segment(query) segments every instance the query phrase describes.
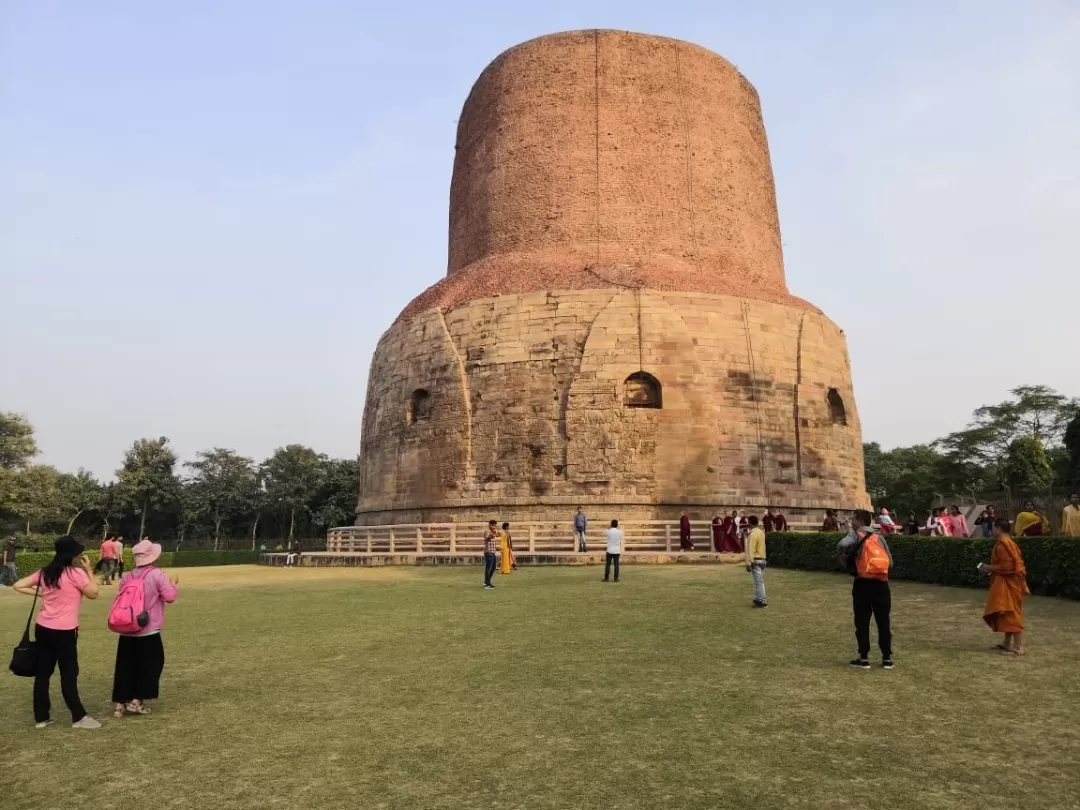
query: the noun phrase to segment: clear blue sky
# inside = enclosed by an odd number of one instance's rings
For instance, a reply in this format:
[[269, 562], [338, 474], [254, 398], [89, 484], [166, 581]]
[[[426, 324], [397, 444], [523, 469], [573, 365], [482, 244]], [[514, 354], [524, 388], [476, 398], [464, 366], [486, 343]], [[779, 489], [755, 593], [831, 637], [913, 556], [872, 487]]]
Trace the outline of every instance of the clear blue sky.
[[1080, 3], [988, 0], [925, 2], [545, 2], [143, 2], [7, 0], [0, 10], [0, 409], [26, 413], [37, 426], [44, 462], [110, 475], [134, 438], [167, 435], [185, 460], [204, 447], [227, 446], [261, 459], [279, 445], [298, 441], [338, 457], [356, 454], [369, 359], [378, 337], [411, 298], [445, 273], [447, 205], [456, 118], [474, 78], [500, 51], [532, 36], [574, 28], [620, 28], [685, 38], [728, 56], [760, 90], [776, 174], [788, 280], [792, 291], [818, 304], [847, 331], [865, 437], [889, 446], [929, 440], [963, 425], [973, 409], [1020, 383], [1044, 383], [1080, 396]]

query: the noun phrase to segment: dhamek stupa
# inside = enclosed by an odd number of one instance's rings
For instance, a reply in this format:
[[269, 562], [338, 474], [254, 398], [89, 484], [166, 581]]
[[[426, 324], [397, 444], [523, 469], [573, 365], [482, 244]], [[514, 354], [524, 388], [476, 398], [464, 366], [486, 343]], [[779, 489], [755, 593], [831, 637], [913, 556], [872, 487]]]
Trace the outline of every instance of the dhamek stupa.
[[508, 49], [482, 72], [460, 113], [450, 198], [447, 276], [413, 300], [379, 341], [372, 361], [363, 420], [358, 524], [565, 518], [580, 504], [597, 519], [672, 519], [684, 508], [694, 517], [711, 517], [715, 509], [778, 507], [814, 519], [825, 509], [867, 507], [860, 431], [843, 331], [811, 304], [790, 294], [785, 279], [774, 185], [758, 94], [731, 63], [706, 49], [678, 40], [618, 31], [592, 30], [548, 35]]

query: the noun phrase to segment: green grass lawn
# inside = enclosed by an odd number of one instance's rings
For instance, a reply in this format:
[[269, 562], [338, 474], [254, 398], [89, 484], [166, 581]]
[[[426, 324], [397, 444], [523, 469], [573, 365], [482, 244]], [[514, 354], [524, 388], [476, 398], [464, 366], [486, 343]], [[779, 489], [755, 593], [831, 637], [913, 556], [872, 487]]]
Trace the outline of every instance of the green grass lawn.
[[[624, 568], [622, 584], [602, 584], [598, 568], [533, 568], [498, 579], [495, 592], [481, 590], [479, 568], [282, 570], [247, 567], [180, 569], [181, 597], [168, 613], [163, 697], [151, 717], [107, 717], [115, 639], [103, 620], [113, 591], [84, 608], [80, 688], [87, 707], [106, 727], [89, 733], [59, 722], [46, 730], [33, 729], [29, 680], [0, 676], [0, 808], [22, 808], [364, 808], [679, 808], [979, 808], [1080, 808], [1080, 603], [1031, 597], [1027, 609], [1029, 655], [1014, 660], [990, 652], [995, 639], [981, 622], [983, 592], [905, 583], [893, 584], [896, 670], [853, 671], [847, 665], [853, 651], [848, 579], [836, 575], [768, 570], [769, 609], [750, 610], [751, 578], [740, 567], [642, 566]], [[10, 648], [17, 641], [30, 599], [0, 590], [0, 621]], [[54, 676], [54, 716], [67, 720]]]

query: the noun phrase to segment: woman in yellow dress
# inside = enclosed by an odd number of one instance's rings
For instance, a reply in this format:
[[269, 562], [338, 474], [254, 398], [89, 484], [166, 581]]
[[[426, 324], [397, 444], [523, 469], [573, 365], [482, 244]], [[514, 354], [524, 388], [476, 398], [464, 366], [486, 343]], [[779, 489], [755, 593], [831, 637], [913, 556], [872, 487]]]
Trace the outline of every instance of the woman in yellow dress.
[[511, 539], [509, 531], [509, 523], [503, 522], [500, 534], [500, 550], [501, 554], [500, 569], [500, 574], [510, 574], [515, 566]]

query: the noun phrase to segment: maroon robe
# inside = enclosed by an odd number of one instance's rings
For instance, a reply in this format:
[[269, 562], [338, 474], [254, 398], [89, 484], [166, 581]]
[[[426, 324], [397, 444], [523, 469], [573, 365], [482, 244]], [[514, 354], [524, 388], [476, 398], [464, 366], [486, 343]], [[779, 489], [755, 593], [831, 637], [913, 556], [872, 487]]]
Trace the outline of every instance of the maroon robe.
[[721, 550], [728, 553], [737, 553], [742, 551], [735, 520], [730, 516], [725, 516], [722, 526], [721, 535], [722, 539]]
[[693, 545], [691, 539], [691, 532], [690, 519], [684, 515], [680, 519], [680, 550], [693, 550]]
[[762, 520], [763, 530], [767, 533], [774, 531], [774, 518], [770, 513], [766, 513]]
[[723, 543], [722, 530], [723, 526], [720, 518], [717, 516], [712, 519], [712, 538], [714, 551], [719, 552], [723, 551]]

